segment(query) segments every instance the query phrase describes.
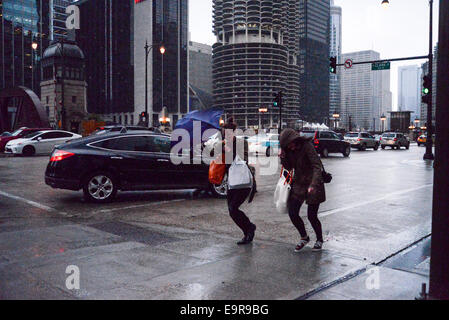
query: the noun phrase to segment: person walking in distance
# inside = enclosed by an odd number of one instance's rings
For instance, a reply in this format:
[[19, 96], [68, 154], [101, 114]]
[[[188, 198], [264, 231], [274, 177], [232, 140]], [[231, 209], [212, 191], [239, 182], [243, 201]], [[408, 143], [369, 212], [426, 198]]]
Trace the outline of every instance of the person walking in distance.
[[[256, 225], [252, 223], [243, 211], [239, 209], [239, 208], [249, 196], [249, 204], [253, 199], [256, 191], [254, 175], [254, 168], [250, 167], [250, 169], [253, 175], [253, 187], [245, 189], [227, 189], [227, 203], [229, 212], [232, 219], [239, 228], [243, 231], [244, 235], [243, 239], [236, 243], [239, 245], [245, 245], [251, 243], [255, 237]], [[222, 143], [222, 153], [226, 162], [226, 173], [228, 174], [232, 162], [238, 154], [241, 159], [248, 163], [248, 142], [243, 139], [238, 139], [235, 135], [235, 131], [238, 127], [231, 116], [224, 125], [222, 134], [223, 138]]]
[[280, 154], [281, 162], [285, 169], [290, 170], [294, 169], [294, 177], [292, 183], [292, 187], [288, 202], [288, 210], [290, 219], [299, 232], [301, 237], [300, 241], [295, 248], [296, 253], [304, 248], [310, 241], [303, 221], [299, 215], [300, 209], [305, 201], [308, 206], [308, 218], [316, 235], [317, 240], [313, 248], [314, 252], [322, 249], [323, 243], [322, 226], [318, 216], [318, 212], [320, 204], [326, 201], [325, 189], [322, 174], [323, 166], [314, 147], [309, 139], [301, 136], [294, 129], [285, 129], [280, 136], [280, 142], [281, 150]]

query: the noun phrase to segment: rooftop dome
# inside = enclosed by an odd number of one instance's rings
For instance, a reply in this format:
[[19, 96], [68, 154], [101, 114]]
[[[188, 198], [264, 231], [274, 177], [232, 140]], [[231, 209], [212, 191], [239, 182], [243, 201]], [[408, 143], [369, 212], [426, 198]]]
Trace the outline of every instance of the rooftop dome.
[[84, 59], [84, 55], [81, 49], [72, 41], [65, 40], [63, 45], [59, 42], [54, 42], [45, 50], [43, 55], [43, 59], [46, 59], [54, 57], [61, 57], [62, 50], [61, 47], [63, 47], [64, 54], [64, 58]]

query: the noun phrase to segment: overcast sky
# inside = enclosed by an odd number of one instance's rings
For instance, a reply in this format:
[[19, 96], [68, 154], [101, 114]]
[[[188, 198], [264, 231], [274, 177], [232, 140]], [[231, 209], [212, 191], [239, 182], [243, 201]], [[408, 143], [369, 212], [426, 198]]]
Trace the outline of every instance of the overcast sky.
[[[428, 51], [429, 19], [429, 0], [390, 0], [390, 5], [387, 10], [380, 6], [381, 0], [335, 0], [335, 5], [342, 7], [343, 15], [343, 53], [372, 49], [379, 52], [382, 59], [427, 55]], [[212, 45], [216, 41], [212, 31], [212, 0], [190, 0], [190, 15], [189, 19], [191, 36], [191, 40]], [[391, 89], [393, 93], [393, 109], [397, 108], [397, 66], [420, 64], [426, 60], [413, 60], [409, 61], [392, 63], [391, 82]], [[438, 29], [438, 0], [434, 0], [434, 43], [437, 43]]]

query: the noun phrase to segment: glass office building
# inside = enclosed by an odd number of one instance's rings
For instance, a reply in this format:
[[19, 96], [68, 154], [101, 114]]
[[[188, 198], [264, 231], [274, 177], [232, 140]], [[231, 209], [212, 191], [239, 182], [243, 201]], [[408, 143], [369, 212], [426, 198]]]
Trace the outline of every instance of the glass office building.
[[329, 115], [329, 69], [330, 37], [329, 33], [330, 27], [330, 0], [299, 0], [300, 10], [300, 14], [299, 18], [300, 28], [299, 32], [300, 40], [300, 99], [301, 119], [311, 122], [327, 122]]
[[[7, 87], [24, 86], [33, 90], [36, 94], [40, 93], [39, 85], [41, 77], [40, 62], [43, 52], [48, 45], [49, 41], [49, 0], [1, 0], [0, 6], [0, 90]], [[32, 44], [38, 45], [33, 49]]]
[[[166, 50], [165, 54], [161, 55], [159, 50], [153, 50], [152, 54], [153, 74], [153, 112], [161, 112], [163, 107], [167, 107], [169, 113], [174, 114], [184, 114], [188, 112], [188, 23], [188, 0], [153, 0], [153, 44], [163, 44]], [[173, 119], [173, 123], [176, 123], [177, 119]]]

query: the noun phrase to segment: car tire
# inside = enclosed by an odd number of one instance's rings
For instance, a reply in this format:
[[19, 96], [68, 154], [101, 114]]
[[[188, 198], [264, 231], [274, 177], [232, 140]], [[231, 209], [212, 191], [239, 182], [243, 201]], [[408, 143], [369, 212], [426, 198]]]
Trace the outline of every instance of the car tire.
[[421, 144], [419, 143], [417, 143], [417, 144], [419, 148]]
[[22, 151], [22, 155], [28, 157], [33, 156], [35, 153], [35, 148], [32, 146], [25, 146]]
[[[101, 171], [91, 174], [84, 180], [83, 187], [83, 191], [85, 199], [90, 202], [99, 203], [107, 203], [112, 201], [115, 197], [117, 193], [118, 189], [118, 183], [114, 175], [108, 172]], [[98, 191], [99, 189], [94, 187], [97, 185], [101, 185], [102, 189]]]
[[373, 149], [375, 151], [377, 151], [379, 148], [379, 144], [376, 143]]
[[409, 143], [406, 147], [406, 150], [409, 150], [410, 146], [410, 145]]
[[366, 144], [362, 144], [360, 150], [362, 151], [366, 151], [367, 147]]
[[326, 158], [329, 156], [329, 153], [327, 148], [324, 148], [321, 152], [321, 157]]
[[383, 145], [381, 147], [382, 150], [385, 150], [386, 147]]
[[266, 150], [266, 156], [268, 157], [272, 156], [272, 148], [270, 147], [269, 146]]
[[349, 157], [351, 152], [351, 147], [349, 146], [345, 148], [342, 153], [344, 157]]
[[210, 191], [213, 197], [214, 196], [216, 198], [220, 198], [222, 199], [227, 197], [227, 174], [225, 174], [221, 185], [216, 185], [210, 184]]

